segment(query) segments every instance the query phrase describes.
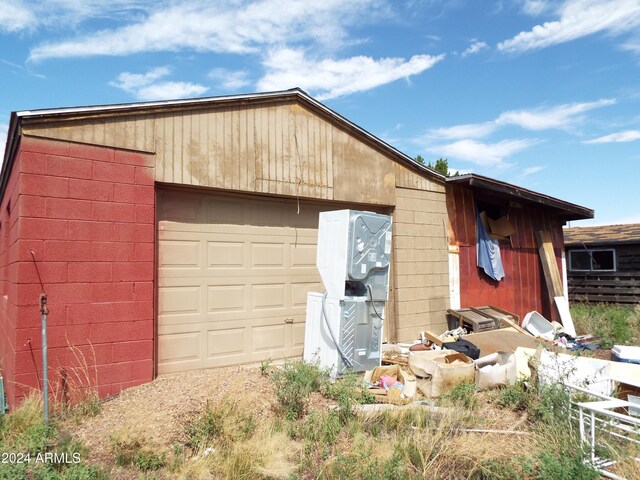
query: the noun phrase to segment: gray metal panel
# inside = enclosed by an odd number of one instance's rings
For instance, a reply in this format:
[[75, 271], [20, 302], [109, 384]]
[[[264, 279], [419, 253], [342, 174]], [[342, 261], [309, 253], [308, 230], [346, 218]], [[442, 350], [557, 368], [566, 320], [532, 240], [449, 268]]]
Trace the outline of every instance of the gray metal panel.
[[[351, 370], [357, 372], [371, 370], [379, 366], [381, 357], [382, 321], [371, 308], [371, 304], [363, 297], [353, 297], [345, 300], [343, 305], [340, 329], [340, 348], [345, 356], [352, 364]], [[344, 374], [350, 369], [341, 358], [340, 360], [337, 374]], [[383, 317], [383, 303], [377, 303], [376, 309]]]

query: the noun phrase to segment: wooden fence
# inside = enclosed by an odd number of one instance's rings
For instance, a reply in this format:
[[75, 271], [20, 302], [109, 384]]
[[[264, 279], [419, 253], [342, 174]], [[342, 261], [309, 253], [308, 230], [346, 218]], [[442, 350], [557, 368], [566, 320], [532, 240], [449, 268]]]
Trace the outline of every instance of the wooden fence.
[[583, 272], [569, 272], [568, 283], [570, 301], [600, 302], [629, 304], [640, 303], [640, 272]]

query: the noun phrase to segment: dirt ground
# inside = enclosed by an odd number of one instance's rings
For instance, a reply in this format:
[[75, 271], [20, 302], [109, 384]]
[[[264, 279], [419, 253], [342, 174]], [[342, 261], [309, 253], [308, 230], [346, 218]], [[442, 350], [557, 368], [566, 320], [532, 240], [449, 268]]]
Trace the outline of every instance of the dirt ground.
[[260, 365], [251, 365], [202, 370], [162, 375], [150, 383], [127, 389], [118, 396], [104, 402], [100, 413], [93, 417], [86, 417], [81, 420], [79, 425], [66, 425], [89, 449], [89, 459], [94, 462], [103, 463], [112, 463], [110, 444], [112, 433], [119, 431], [133, 431], [160, 451], [170, 451], [175, 443], [184, 443], [184, 428], [187, 422], [205, 409], [208, 404], [213, 404], [228, 395], [250, 396], [258, 417], [272, 415], [275, 402], [274, 387], [267, 375], [261, 375]]
[[[184, 444], [186, 438], [184, 434], [186, 424], [204, 410], [208, 404], [213, 404], [230, 396], [238, 396], [254, 405], [257, 419], [273, 416], [276, 408], [275, 388], [268, 375], [262, 375], [260, 365], [247, 365], [194, 371], [163, 375], [150, 383], [127, 389], [116, 397], [103, 402], [100, 413], [93, 417], [83, 417], [77, 425], [72, 418], [65, 427], [89, 449], [89, 462], [114, 466], [115, 460], [111, 451], [111, 437], [114, 432], [129, 431], [142, 438], [159, 451], [171, 451], [174, 444]], [[501, 411], [497, 416], [495, 410], [481, 401], [477, 415], [483, 419], [479, 424], [484, 428], [511, 429], [520, 427], [525, 420], [519, 413]], [[314, 393], [311, 398], [310, 409], [326, 410], [334, 405], [333, 401]]]

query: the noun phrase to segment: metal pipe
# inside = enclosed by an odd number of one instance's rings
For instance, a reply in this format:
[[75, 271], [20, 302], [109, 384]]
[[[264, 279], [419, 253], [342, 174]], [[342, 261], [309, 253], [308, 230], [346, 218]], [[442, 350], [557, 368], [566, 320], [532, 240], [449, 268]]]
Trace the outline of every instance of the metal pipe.
[[44, 293], [40, 293], [40, 306], [42, 330], [42, 346], [43, 378], [43, 393], [44, 415], [44, 420], [45, 424], [49, 424], [49, 412], [48, 389], [48, 373], [47, 338], [47, 329], [46, 325], [48, 312], [48, 309], [46, 305], [47, 301], [47, 295]]

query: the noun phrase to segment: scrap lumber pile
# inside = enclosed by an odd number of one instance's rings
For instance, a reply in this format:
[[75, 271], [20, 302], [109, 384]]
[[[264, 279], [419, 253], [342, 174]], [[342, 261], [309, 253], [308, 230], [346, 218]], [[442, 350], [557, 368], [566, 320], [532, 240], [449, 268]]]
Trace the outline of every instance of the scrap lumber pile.
[[[491, 305], [447, 310], [449, 330], [440, 334], [427, 330], [421, 331], [414, 342], [385, 345], [383, 351], [382, 367], [366, 374], [365, 379], [379, 403], [407, 404], [418, 392], [427, 397], [437, 397], [448, 392], [460, 383], [475, 383], [478, 389], [487, 389], [511, 384], [530, 375], [529, 361], [532, 357], [540, 355], [540, 347], [557, 351], [563, 348], [586, 349], [598, 348], [584, 339], [576, 338], [568, 334], [558, 322], [549, 322], [537, 312], [531, 312], [525, 316], [521, 327], [517, 315]], [[391, 372], [392, 378], [388, 378], [387, 372]]]

